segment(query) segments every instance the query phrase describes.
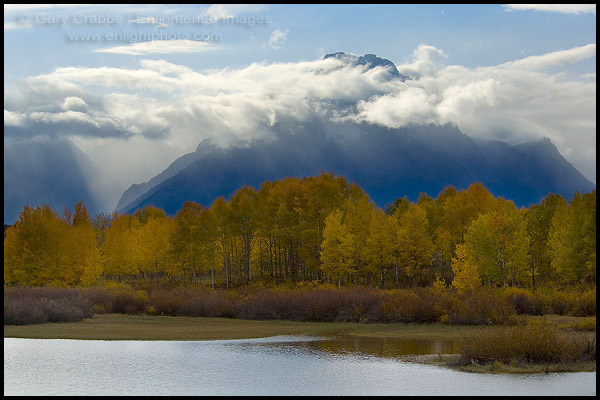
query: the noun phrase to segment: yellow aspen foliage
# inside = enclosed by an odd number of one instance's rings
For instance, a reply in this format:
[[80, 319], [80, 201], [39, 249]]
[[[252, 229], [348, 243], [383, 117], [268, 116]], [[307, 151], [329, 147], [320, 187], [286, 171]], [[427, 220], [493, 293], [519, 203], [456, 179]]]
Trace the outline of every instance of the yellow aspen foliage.
[[553, 217], [548, 238], [549, 252], [552, 258], [552, 266], [566, 281], [583, 283], [587, 280], [595, 281], [596, 275], [596, 190], [592, 192], [580, 195], [577, 191], [569, 205], [563, 204], [557, 209]]
[[61, 247], [67, 228], [56, 212], [46, 205], [34, 208], [25, 206], [16, 223], [7, 230], [4, 245], [4, 271], [5, 282], [34, 286], [52, 283], [61, 283], [65, 277], [61, 262]]
[[320, 253], [322, 265], [321, 270], [325, 273], [330, 275], [332, 279], [337, 281], [338, 288], [341, 288], [341, 281], [344, 274], [352, 272], [352, 267], [354, 262], [353, 235], [349, 233], [346, 227], [342, 222], [343, 212], [340, 210], [336, 210], [329, 215], [325, 221], [325, 225]]
[[352, 234], [353, 240], [352, 244], [354, 251], [354, 265], [357, 270], [362, 267], [368, 257], [366, 245], [370, 232], [369, 228], [372, 215], [374, 211], [374, 204], [369, 201], [368, 197], [358, 197], [354, 200], [348, 199], [346, 202], [346, 212], [344, 217], [344, 221], [348, 232]]
[[61, 253], [62, 255], [61, 266], [63, 270], [63, 278], [64, 282], [71, 285], [76, 284], [90, 285], [100, 277], [102, 270], [99, 247], [97, 247], [96, 234], [88, 211], [81, 201], [75, 204], [73, 215], [65, 208], [65, 223], [71, 222], [70, 226], [68, 226], [63, 240]]
[[63, 252], [62, 265], [64, 269], [63, 280], [68, 284], [77, 284], [82, 283], [89, 285], [99, 278], [102, 270], [99, 250], [96, 245], [96, 234], [94, 229], [89, 222], [71, 226], [65, 236], [63, 243], [64, 248]]
[[462, 190], [458, 192], [450, 186], [442, 191], [436, 200], [436, 203], [441, 212], [436, 212], [434, 229], [436, 236], [436, 245], [440, 250], [442, 259], [449, 260], [453, 255], [453, 251], [458, 243], [464, 242], [464, 236], [471, 223], [481, 215], [490, 212], [496, 204], [494, 197], [481, 183], [477, 182], [470, 185], [467, 190]]
[[444, 279], [443, 279], [439, 273], [436, 273], [434, 282], [432, 284], [432, 288], [437, 291], [442, 290], [446, 288], [446, 284]]
[[369, 226], [369, 235], [365, 244], [365, 269], [370, 273], [379, 275], [380, 286], [383, 288], [384, 284], [385, 273], [395, 262], [397, 247], [397, 225], [395, 217], [385, 214], [379, 207], [373, 213]]
[[454, 276], [452, 283], [452, 286], [456, 288], [458, 292], [469, 291], [481, 286], [481, 280], [476, 265], [468, 260], [467, 251], [467, 247], [463, 244], [456, 245], [456, 256], [452, 258], [452, 269]]
[[171, 248], [169, 239], [175, 227], [174, 219], [163, 217], [151, 217], [147, 219], [144, 225], [139, 228], [137, 232], [138, 236], [140, 264], [140, 271], [153, 274], [166, 273], [167, 267], [171, 260]]
[[519, 283], [529, 283], [528, 274], [529, 248], [530, 242], [525, 221], [522, 215], [512, 202], [499, 198], [495, 210], [480, 216], [472, 222], [465, 234], [465, 242], [470, 261], [476, 264], [480, 274], [487, 283], [502, 284], [505, 288], [509, 282], [513, 286]]
[[120, 278], [130, 275], [137, 274], [139, 270], [138, 263], [138, 250], [135, 219], [129, 215], [119, 214], [115, 212], [111, 221], [111, 225], [106, 232], [106, 239], [103, 246], [104, 254], [104, 274]]
[[400, 267], [404, 268], [408, 276], [415, 276], [422, 268], [431, 264], [434, 251], [434, 245], [429, 235], [429, 226], [426, 213], [420, 206], [411, 203], [406, 211], [400, 218], [400, 226], [397, 233], [398, 243], [398, 262]]

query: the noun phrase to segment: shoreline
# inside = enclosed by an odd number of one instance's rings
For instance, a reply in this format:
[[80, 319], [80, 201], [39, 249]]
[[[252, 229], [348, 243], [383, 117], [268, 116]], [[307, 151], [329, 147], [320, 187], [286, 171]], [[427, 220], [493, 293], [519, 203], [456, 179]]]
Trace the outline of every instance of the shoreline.
[[[98, 314], [90, 318], [75, 322], [65, 322], [28, 325], [4, 325], [4, 338], [53, 339], [97, 340], [180, 340], [187, 341], [252, 339], [288, 335], [333, 338], [348, 337], [437, 340], [456, 340], [475, 330], [493, 330], [496, 326], [450, 325], [438, 323], [392, 323], [306, 322], [279, 320], [246, 320], [221, 318], [160, 316], [109, 314]], [[457, 365], [458, 354], [433, 354], [424, 356], [409, 356], [399, 357], [404, 361], [425, 364], [432, 364], [465, 372], [514, 374], [562, 372], [596, 372], [596, 363], [521, 365], [495, 363], [487, 365]]]

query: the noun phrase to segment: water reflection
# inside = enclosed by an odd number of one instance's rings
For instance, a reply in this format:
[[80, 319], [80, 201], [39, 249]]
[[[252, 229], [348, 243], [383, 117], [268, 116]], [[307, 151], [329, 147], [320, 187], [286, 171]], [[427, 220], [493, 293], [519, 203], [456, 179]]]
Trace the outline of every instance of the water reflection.
[[415, 339], [347, 336], [342, 336], [330, 338], [322, 337], [286, 336], [276, 336], [276, 337], [257, 339], [250, 339], [239, 341], [220, 341], [214, 343], [225, 343], [234, 344], [244, 347], [248, 352], [255, 348], [265, 352], [271, 349], [296, 354], [309, 353], [315, 356], [341, 356], [346, 355], [354, 357], [400, 358], [404, 356], [440, 354], [458, 354], [456, 342], [452, 340]]
[[339, 338], [299, 343], [296, 345], [327, 352], [333, 354], [351, 354], [355, 355], [359, 354], [369, 356], [392, 358], [410, 355], [451, 354], [457, 354], [457, 347], [455, 341], [447, 340], [412, 339], [394, 338], [362, 337], [341, 337]]

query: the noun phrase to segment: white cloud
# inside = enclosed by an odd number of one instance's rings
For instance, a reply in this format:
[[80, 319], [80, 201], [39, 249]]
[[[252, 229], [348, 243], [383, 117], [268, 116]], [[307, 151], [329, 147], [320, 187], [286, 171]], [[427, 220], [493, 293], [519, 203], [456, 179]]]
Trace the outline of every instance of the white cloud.
[[285, 29], [284, 30], [280, 29], [275, 29], [271, 34], [268, 43], [269, 47], [270, 47], [275, 50], [279, 50], [280, 48], [284, 46], [287, 40], [287, 36], [289, 32], [289, 30]]
[[[144, 180], [158, 173], [177, 157], [193, 150], [204, 138], [212, 138], [216, 144], [224, 146], [252, 138], [269, 138], [274, 124], [290, 122], [301, 124], [316, 117], [331, 117], [335, 120], [363, 121], [397, 128], [412, 123], [456, 123], [463, 132], [473, 137], [502, 139], [513, 143], [547, 136], [558, 146], [562, 154], [590, 179], [595, 182], [596, 91], [595, 76], [585, 76], [580, 79], [569, 78], [560, 72], [550, 73], [546, 69], [595, 57], [595, 44], [529, 57], [499, 65], [471, 69], [456, 65], [447, 65], [447, 58], [442, 50], [424, 45], [417, 47], [410, 62], [397, 66], [402, 73], [413, 72], [412, 80], [383, 80], [381, 69], [353, 68], [334, 58], [294, 63], [255, 63], [244, 68], [215, 70], [201, 73], [184, 66], [161, 60], [141, 59], [137, 68], [77, 67], [59, 68], [48, 74], [27, 78], [17, 90], [5, 89], [5, 135], [44, 133], [54, 135], [67, 135], [102, 166], [108, 159], [107, 172], [120, 176], [127, 185], [140, 181], [142, 166], [132, 167], [138, 161], [148, 173]], [[120, 154], [136, 154], [129, 159], [111, 158], [110, 150], [117, 145]]]
[[456, 122], [458, 116], [472, 118], [475, 113], [482, 110], [487, 110], [494, 109], [497, 105], [500, 96], [499, 91], [501, 90], [498, 82], [492, 77], [469, 83], [453, 85], [451, 84], [442, 92], [441, 101], [436, 105], [436, 110], [440, 116], [441, 121], [446, 122]]
[[214, 48], [208, 41], [180, 40], [154, 40], [150, 41], [135, 43], [128, 45], [111, 47], [95, 50], [95, 52], [134, 55], [166, 54], [181, 53], [197, 53], [211, 50]]
[[178, 75], [184, 73], [189, 73], [194, 72], [188, 67], [179, 65], [168, 62], [164, 60], [158, 60], [144, 59], [140, 60], [140, 64], [143, 68], [158, 71], [160, 74], [165, 75], [173, 74]]
[[549, 137], [565, 157], [579, 169], [591, 181], [595, 182], [596, 92], [595, 77], [588, 74], [578, 79], [567, 79], [560, 71], [552, 74], [545, 71], [552, 67], [563, 67], [576, 62], [595, 57], [595, 43], [586, 46], [530, 57], [496, 66], [471, 69], [456, 65], [443, 66], [444, 57], [440, 51], [430, 46], [420, 46], [413, 55], [413, 61], [397, 67], [400, 72], [406, 74], [410, 71], [418, 78], [386, 91], [384, 95], [361, 100], [358, 104], [358, 112], [348, 117], [358, 121], [376, 123], [391, 127], [398, 127], [413, 123], [433, 122], [438, 123], [455, 122], [464, 133], [473, 137], [495, 139], [516, 143], [543, 137]]
[[99, 123], [95, 119], [84, 113], [76, 111], [68, 110], [67, 111], [55, 113], [49, 112], [34, 112], [29, 115], [30, 119], [35, 122], [46, 123], [59, 123], [88, 124], [96, 128], [100, 127]]
[[129, 69], [105, 67], [90, 68], [86, 67], [63, 67], [55, 69], [52, 73], [29, 78], [26, 81], [30, 86], [38, 91], [48, 90], [55, 87], [63, 88], [62, 91], [68, 88], [72, 91], [83, 91], [82, 86], [88, 86], [95, 85], [107, 87], [112, 87], [124, 89], [148, 89], [159, 90], [167, 92], [174, 90], [179, 80], [151, 69]]
[[21, 126], [25, 123], [26, 118], [23, 114], [15, 112], [7, 111], [9, 110], [4, 109], [4, 125], [7, 126]]
[[503, 6], [510, 11], [521, 11], [528, 10], [548, 12], [555, 12], [567, 14], [596, 13], [596, 4], [507, 4]]
[[62, 108], [66, 110], [81, 111], [83, 111], [88, 108], [86, 102], [82, 98], [74, 96], [70, 96], [65, 98], [63, 104], [62, 103]]
[[358, 113], [348, 119], [359, 121], [365, 121], [371, 123], [378, 124], [393, 128], [397, 128], [411, 124], [435, 124], [441, 122], [432, 105], [433, 102], [430, 94], [418, 87], [407, 87], [406, 89], [394, 93], [376, 97], [366, 100], [361, 100], [357, 105]]
[[558, 66], [562, 67], [571, 64], [596, 56], [596, 43], [583, 46], [577, 47], [571, 49], [553, 52], [542, 55], [531, 56], [526, 58], [502, 64], [500, 67], [534, 70], [541, 70]]
[[447, 57], [441, 49], [438, 49], [433, 46], [421, 44], [414, 50], [412, 56], [413, 58], [413, 62], [399, 66], [397, 68], [401, 74], [413, 77], [419, 77], [425, 75], [432, 75], [447, 65]]

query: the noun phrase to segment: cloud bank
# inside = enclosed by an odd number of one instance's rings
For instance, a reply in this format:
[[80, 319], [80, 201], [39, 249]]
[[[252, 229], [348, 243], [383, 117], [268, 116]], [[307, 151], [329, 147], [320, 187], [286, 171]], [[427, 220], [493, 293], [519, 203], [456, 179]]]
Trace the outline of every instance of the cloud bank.
[[166, 54], [181, 53], [197, 53], [206, 51], [212, 49], [210, 43], [206, 41], [184, 40], [152, 40], [120, 46], [116, 46], [95, 50], [95, 52], [134, 55]]
[[[293, 63], [254, 63], [244, 68], [216, 70], [201, 73], [188, 67], [161, 60], [140, 59], [137, 68], [111, 68], [63, 67], [46, 74], [27, 78], [16, 88], [5, 88], [5, 138], [25, 140], [41, 135], [57, 138], [68, 137], [97, 164], [103, 166], [109, 174], [120, 178], [124, 189], [131, 184], [147, 180], [167, 167], [175, 158], [192, 151], [204, 138], [211, 138], [216, 145], [224, 146], [259, 138], [269, 138], [274, 124], [283, 121], [305, 122], [317, 117], [342, 122], [366, 122], [395, 128], [412, 124], [454, 122], [464, 133], [477, 138], [498, 139], [516, 143], [548, 136], [569, 161], [595, 184], [596, 87], [595, 76], [572, 78], [563, 73], [561, 68], [596, 55], [596, 44], [524, 58], [499, 65], [471, 69], [458, 65], [448, 65], [448, 58], [441, 49], [426, 45], [419, 46], [408, 63], [396, 66], [401, 73], [410, 76], [410, 80], [391, 79], [383, 68], [365, 69], [348, 65], [334, 58]], [[115, 205], [121, 193], [114, 193]]]

